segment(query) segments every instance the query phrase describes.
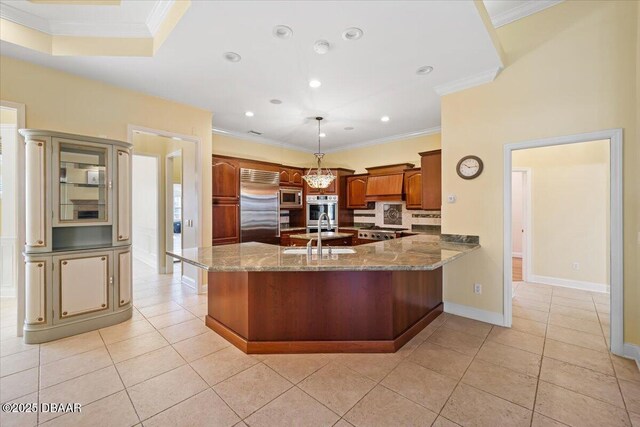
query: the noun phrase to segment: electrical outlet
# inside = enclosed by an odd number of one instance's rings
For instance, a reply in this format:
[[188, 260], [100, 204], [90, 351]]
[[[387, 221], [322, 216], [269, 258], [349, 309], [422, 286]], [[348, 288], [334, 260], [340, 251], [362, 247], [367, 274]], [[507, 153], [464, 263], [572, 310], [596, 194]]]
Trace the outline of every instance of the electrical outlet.
[[448, 203], [455, 203], [457, 199], [456, 195], [455, 194], [451, 194], [447, 196], [447, 199]]
[[572, 269], [576, 271], [580, 270], [580, 266], [579, 262], [573, 262], [571, 266]]
[[477, 294], [482, 294], [482, 285], [478, 283], [475, 283], [474, 286], [474, 293]]

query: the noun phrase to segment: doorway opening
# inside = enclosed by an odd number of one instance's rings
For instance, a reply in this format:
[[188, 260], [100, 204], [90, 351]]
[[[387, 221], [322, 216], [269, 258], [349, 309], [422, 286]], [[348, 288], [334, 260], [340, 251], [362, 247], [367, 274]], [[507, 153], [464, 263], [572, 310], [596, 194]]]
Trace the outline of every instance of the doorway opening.
[[[535, 322], [547, 324], [547, 339], [551, 333], [568, 344], [583, 348], [623, 354], [622, 211], [622, 134], [620, 129], [510, 144], [505, 146], [504, 231], [505, 325], [517, 328], [521, 326], [533, 327]], [[522, 261], [521, 281], [517, 281], [518, 255]]]
[[[182, 195], [183, 187], [183, 155], [182, 150], [177, 150], [167, 155], [166, 162], [166, 168], [167, 172], [166, 179], [166, 190], [167, 188], [166, 201], [167, 216], [173, 220], [167, 224], [166, 232], [167, 246], [167, 251], [180, 251], [184, 248], [183, 243], [182, 232], [184, 223]], [[177, 259], [167, 256], [167, 273], [171, 273], [173, 266], [181, 262]]]
[[159, 155], [141, 154], [134, 154], [132, 160], [132, 246], [134, 262], [145, 264], [159, 273], [161, 268], [159, 256], [160, 252], [160, 243], [158, 238], [160, 217], [157, 213], [161, 207], [159, 199], [160, 186]]

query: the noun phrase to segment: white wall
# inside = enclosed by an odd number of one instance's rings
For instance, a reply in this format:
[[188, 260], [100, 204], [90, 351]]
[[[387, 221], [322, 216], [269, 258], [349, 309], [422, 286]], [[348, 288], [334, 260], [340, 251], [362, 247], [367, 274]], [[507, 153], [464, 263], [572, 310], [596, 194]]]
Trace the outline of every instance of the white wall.
[[7, 297], [16, 296], [16, 286], [18, 262], [17, 255], [16, 198], [17, 172], [16, 168], [17, 150], [17, 114], [15, 110], [2, 108], [0, 123], [0, 135], [2, 143], [2, 161], [0, 167], [0, 171], [2, 182], [2, 192], [0, 199], [0, 296]]
[[158, 183], [158, 158], [149, 156], [133, 155], [132, 188], [132, 230], [133, 256], [139, 260], [156, 269], [158, 260], [158, 212], [157, 214], [159, 188]]
[[512, 253], [514, 257], [522, 257], [523, 234], [522, 231], [524, 229], [523, 212], [523, 172], [517, 171], [513, 171], [512, 176]]

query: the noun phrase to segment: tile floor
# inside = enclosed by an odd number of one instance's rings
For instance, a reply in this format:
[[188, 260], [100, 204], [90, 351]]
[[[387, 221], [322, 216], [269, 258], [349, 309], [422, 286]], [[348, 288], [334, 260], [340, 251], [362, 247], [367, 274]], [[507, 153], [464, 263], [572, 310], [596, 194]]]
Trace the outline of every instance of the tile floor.
[[157, 276], [139, 266], [135, 270], [135, 313], [131, 322], [46, 344], [27, 346], [12, 336], [10, 303], [2, 301], [1, 402], [78, 402], [83, 405], [81, 414], [2, 414], [1, 426], [57, 425], [62, 426], [138, 426], [232, 426], [236, 425], [279, 426], [543, 426], [640, 426], [640, 373], [633, 362], [612, 355], [607, 351], [608, 323], [606, 295], [521, 283], [515, 289], [513, 329], [506, 329], [444, 313], [396, 354], [327, 354], [248, 356], [205, 327], [202, 320], [206, 310], [206, 298], [184, 291], [174, 278]]

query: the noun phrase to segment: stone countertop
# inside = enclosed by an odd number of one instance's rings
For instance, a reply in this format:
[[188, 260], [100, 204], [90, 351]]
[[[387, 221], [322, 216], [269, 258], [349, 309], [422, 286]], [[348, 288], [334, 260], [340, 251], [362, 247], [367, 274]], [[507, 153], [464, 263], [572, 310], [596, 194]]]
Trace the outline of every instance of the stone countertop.
[[281, 232], [300, 231], [306, 231], [306, 227], [302, 226], [281, 226]]
[[[321, 237], [323, 241], [327, 241], [346, 238], [350, 238], [353, 236], [351, 233], [329, 232], [322, 232]], [[306, 233], [302, 234], [293, 234], [288, 237], [295, 239], [299, 239], [308, 241], [311, 240], [317, 241], [317, 237], [318, 237], [317, 233]]]
[[167, 254], [188, 263], [211, 272], [257, 271], [363, 271], [380, 270], [384, 271], [399, 270], [434, 270], [481, 247], [479, 244], [466, 244], [445, 242], [440, 240], [434, 241], [433, 236], [417, 235], [404, 238], [370, 243], [353, 247], [355, 254], [338, 254], [308, 257], [304, 254], [285, 254], [284, 252], [293, 248], [253, 242], [202, 248], [193, 248], [168, 252]]

